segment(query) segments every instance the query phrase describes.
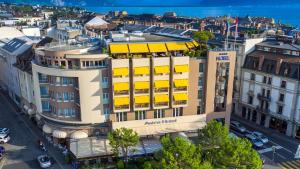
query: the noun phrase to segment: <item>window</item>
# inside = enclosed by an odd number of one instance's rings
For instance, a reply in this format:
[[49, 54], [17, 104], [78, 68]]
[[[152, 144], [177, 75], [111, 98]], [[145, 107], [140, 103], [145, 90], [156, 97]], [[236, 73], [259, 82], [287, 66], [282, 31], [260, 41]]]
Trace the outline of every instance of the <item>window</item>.
[[285, 95], [281, 93], [280, 92], [279, 101], [282, 102], [284, 101], [284, 97]]
[[268, 84], [271, 85], [272, 83], [272, 77], [269, 77], [268, 80]]
[[282, 88], [286, 88], [286, 81], [281, 81], [281, 83], [280, 87]]
[[102, 79], [102, 83], [108, 83], [108, 77], [103, 76]]
[[127, 112], [119, 112], [121, 113], [116, 113], [116, 118], [118, 119], [115, 119], [119, 122], [123, 121], [127, 121]]
[[251, 105], [253, 104], [253, 97], [252, 96], [248, 96], [248, 104], [252, 104]]
[[61, 78], [60, 77], [56, 77], [56, 84], [59, 85], [60, 85], [61, 82]]
[[198, 99], [203, 99], [203, 91], [204, 90], [200, 89], [198, 91]]
[[62, 101], [62, 95], [59, 91], [57, 94], [56, 92], [56, 100], [58, 101]]
[[205, 66], [204, 63], [199, 63], [199, 71], [200, 73], [204, 73]]
[[267, 81], [267, 77], [265, 75], [263, 78], [263, 83], [265, 83], [266, 85]]
[[250, 80], [256, 81], [255, 80], [255, 74], [253, 73], [251, 73]]
[[104, 100], [108, 100], [109, 98], [109, 93], [103, 93], [103, 98]]
[[69, 79], [66, 77], [62, 77], [62, 84], [64, 85], [68, 85], [69, 83]]
[[104, 111], [105, 116], [106, 115], [110, 114], [110, 109], [109, 108], [105, 108]]
[[144, 111], [136, 111], [135, 114], [135, 120], [142, 120], [146, 118], [145, 115], [146, 117], [146, 112]]
[[49, 101], [42, 101], [42, 110], [45, 111], [49, 111], [50, 109]]
[[203, 77], [199, 77], [198, 80], [198, 85], [199, 87], [203, 87], [203, 80], [204, 78]]
[[269, 90], [267, 90], [267, 97], [270, 97], [271, 95], [271, 91]]
[[182, 116], [183, 115], [182, 110], [184, 109], [180, 108], [173, 108], [173, 117]]
[[204, 114], [205, 113], [203, 107], [201, 106], [197, 106], [197, 114]]
[[40, 89], [40, 95], [43, 96], [48, 96], [49, 94], [49, 88], [45, 86], [41, 86]]
[[164, 118], [165, 116], [165, 110], [163, 109], [156, 109], [158, 110], [154, 110], [154, 118]]
[[278, 112], [278, 114], [282, 114], [283, 112], [283, 106], [279, 105], [278, 108], [277, 114]]

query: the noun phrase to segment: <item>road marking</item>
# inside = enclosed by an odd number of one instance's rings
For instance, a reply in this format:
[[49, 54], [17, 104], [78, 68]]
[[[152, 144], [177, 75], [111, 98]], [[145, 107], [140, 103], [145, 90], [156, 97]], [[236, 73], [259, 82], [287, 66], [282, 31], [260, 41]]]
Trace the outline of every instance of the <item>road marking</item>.
[[[272, 147], [268, 147], [270, 148], [267, 148], [257, 151], [261, 154], [273, 151]], [[279, 146], [275, 146], [275, 149], [281, 149], [284, 147], [277, 145]]]
[[275, 157], [276, 156], [280, 156], [279, 157], [285, 160], [287, 160], [287, 158], [286, 157], [281, 155], [282, 154], [276, 153]]
[[[282, 148], [290, 153], [294, 155], [296, 153], [294, 153], [290, 150], [286, 148], [281, 146]], [[280, 146], [280, 145], [270, 140], [268, 141], [277, 146]]]
[[[12, 111], [13, 109], [14, 114], [16, 114], [18, 116], [16, 111], [14, 111], [15, 109], [8, 100], [5, 99], [7, 99], [0, 91], [0, 94], [3, 100], [4, 100], [5, 100], [6, 104], [7, 102], [8, 104], [11, 109]], [[34, 132], [33, 131], [28, 125], [23, 118], [19, 118], [25, 125], [27, 129], [29, 129], [30, 132], [37, 138], [39, 138], [39, 136]], [[55, 160], [61, 169], [65, 169], [64, 168], [62, 165], [56, 157], [52, 155], [52, 156]], [[4, 96], [4, 99], [3, 98]]]
[[5, 155], [0, 162], [0, 169], [2, 169], [7, 159]]
[[280, 167], [282, 167], [284, 169], [296, 169], [300, 168], [300, 160], [292, 160], [290, 161], [286, 161], [278, 163]]

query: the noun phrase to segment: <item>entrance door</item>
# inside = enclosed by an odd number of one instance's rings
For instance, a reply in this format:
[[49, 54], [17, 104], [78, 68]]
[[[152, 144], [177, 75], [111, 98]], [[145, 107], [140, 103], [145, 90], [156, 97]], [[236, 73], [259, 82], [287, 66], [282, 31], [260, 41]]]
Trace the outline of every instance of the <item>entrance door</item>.
[[266, 115], [265, 114], [261, 114], [261, 116], [260, 125], [264, 126], [265, 125]]

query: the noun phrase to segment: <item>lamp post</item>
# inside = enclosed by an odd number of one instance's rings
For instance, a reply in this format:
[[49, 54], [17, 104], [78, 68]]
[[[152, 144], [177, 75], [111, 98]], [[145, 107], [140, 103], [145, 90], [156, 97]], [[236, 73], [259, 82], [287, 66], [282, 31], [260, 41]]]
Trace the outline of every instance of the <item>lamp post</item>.
[[272, 158], [272, 162], [275, 163], [275, 160], [276, 148], [275, 146], [272, 146], [272, 152], [273, 150]]

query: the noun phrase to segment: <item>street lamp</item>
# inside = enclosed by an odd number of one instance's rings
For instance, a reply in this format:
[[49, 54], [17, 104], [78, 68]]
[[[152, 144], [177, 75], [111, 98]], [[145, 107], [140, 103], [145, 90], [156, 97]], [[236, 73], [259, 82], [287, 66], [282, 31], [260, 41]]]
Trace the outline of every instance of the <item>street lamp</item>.
[[275, 160], [276, 148], [275, 146], [272, 146], [273, 155], [272, 156], [272, 162], [275, 163]]

